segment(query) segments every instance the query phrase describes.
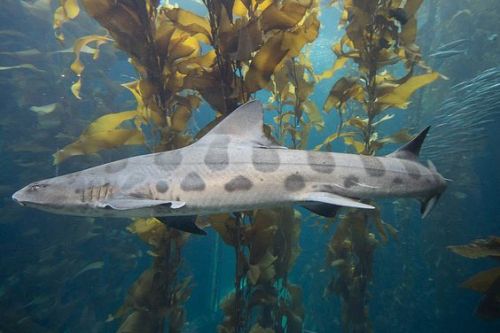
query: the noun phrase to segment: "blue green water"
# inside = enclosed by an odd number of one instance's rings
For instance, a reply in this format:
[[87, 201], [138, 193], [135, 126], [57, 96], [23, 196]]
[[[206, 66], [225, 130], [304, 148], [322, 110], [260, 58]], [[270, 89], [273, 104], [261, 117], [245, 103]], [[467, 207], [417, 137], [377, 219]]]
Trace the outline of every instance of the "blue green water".
[[[55, 167], [51, 154], [76, 139], [91, 121], [102, 114], [133, 109], [135, 104], [129, 93], [119, 85], [137, 77], [124, 53], [106, 44], [98, 61], [94, 62], [85, 54], [83, 100], [76, 100], [69, 88], [76, 78], [69, 68], [74, 54], [55, 52], [71, 47], [71, 41], [89, 31], [99, 31], [95, 22], [86, 16], [78, 23], [68, 23], [65, 45], [56, 42], [52, 27], [52, 13], [58, 1], [38, 1], [39, 7], [30, 7], [32, 1], [5, 0], [0, 5], [0, 68], [30, 63], [38, 69], [16, 68], [0, 70], [0, 289], [0, 332], [116, 332], [122, 319], [107, 320], [123, 303], [132, 284], [152, 263], [150, 248], [126, 228], [130, 221], [123, 219], [88, 218], [52, 215], [18, 206], [10, 199], [13, 192], [30, 182], [149, 152], [144, 146], [104, 151], [98, 155], [73, 157]], [[398, 229], [398, 237], [377, 247], [373, 264], [373, 278], [368, 288], [369, 316], [374, 332], [500, 332], [500, 320], [483, 320], [474, 313], [483, 295], [459, 286], [476, 273], [498, 266], [498, 260], [487, 258], [472, 260], [453, 254], [447, 247], [500, 235], [499, 192], [500, 186], [498, 132], [500, 128], [500, 76], [494, 76], [467, 91], [456, 93], [459, 82], [470, 84], [486, 71], [500, 72], [500, 40], [496, 38], [500, 8], [496, 0], [462, 1], [425, 1], [419, 13], [419, 32], [417, 41], [428, 64], [447, 77], [415, 94], [408, 110], [395, 110], [393, 119], [380, 128], [387, 134], [405, 126], [413, 133], [431, 124], [432, 129], [422, 149], [422, 161], [430, 157], [444, 176], [453, 181], [429, 217], [421, 221], [418, 202], [385, 200], [381, 202], [383, 220]], [[218, 305], [234, 288], [235, 251], [223, 243], [214, 230], [209, 229], [206, 237], [190, 237], [183, 249], [179, 277], [192, 275], [191, 295], [185, 306], [187, 318], [182, 332], [214, 332], [224, 317]], [[301, 224], [300, 242], [301, 252], [287, 278], [302, 288], [304, 309], [303, 332], [342, 332], [341, 307], [338, 296], [323, 293], [333, 272], [326, 264], [326, 247], [338, 224], [332, 223], [328, 229], [305, 217]], [[328, 69], [335, 58], [329, 47], [344, 34], [336, 25], [341, 14], [336, 8], [322, 10], [320, 35], [309, 50], [316, 74]], [[461, 38], [470, 40], [464, 53], [447, 58], [427, 58], [443, 44]], [[312, 148], [337, 129], [337, 113], [325, 114], [325, 129], [320, 132], [313, 131], [307, 147]], [[334, 80], [355, 70], [340, 70], [333, 78], [317, 84], [310, 98], [321, 107]], [[189, 131], [193, 133], [213, 119], [214, 112], [203, 102], [190, 123]], [[38, 115], [30, 107], [59, 103], [58, 109], [47, 115]], [[487, 103], [469, 103], [468, 97], [480, 92], [481, 87], [488, 88]], [[180, 2], [182, 7], [204, 14], [202, 5], [195, 1]], [[353, 152], [339, 140], [332, 145], [335, 152]], [[391, 153], [398, 145], [387, 145], [378, 154]], [[260, 91], [255, 96], [265, 102], [270, 94]], [[12, 52], [34, 49], [38, 51], [23, 56]], [[451, 107], [441, 105], [447, 98], [453, 102]], [[460, 106], [467, 106], [466, 112], [456, 113]], [[269, 124], [273, 117], [268, 114], [264, 120]]]

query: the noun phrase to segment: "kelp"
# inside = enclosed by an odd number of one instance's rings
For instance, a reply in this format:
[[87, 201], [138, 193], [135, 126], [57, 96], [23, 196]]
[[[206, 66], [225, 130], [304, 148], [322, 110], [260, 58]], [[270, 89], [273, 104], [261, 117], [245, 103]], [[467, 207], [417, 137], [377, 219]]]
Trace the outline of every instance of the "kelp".
[[64, 35], [61, 31], [62, 26], [66, 21], [71, 20], [75, 18], [79, 15], [80, 11], [80, 6], [79, 8], [78, 0], [60, 0], [60, 6], [55, 10], [53, 18], [53, 26], [55, 33], [56, 38], [60, 41], [64, 41]]
[[[323, 107], [325, 113], [335, 108], [339, 115], [340, 124], [336, 133], [329, 136], [316, 149], [328, 147], [333, 140], [340, 138], [358, 154], [373, 155], [386, 144], [407, 141], [409, 136], [406, 130], [402, 129], [388, 136], [383, 136], [377, 130], [377, 126], [391, 119], [392, 115], [385, 113], [393, 108], [406, 109], [414, 92], [436, 80], [440, 75], [433, 71], [423, 62], [419, 48], [415, 43], [417, 31], [416, 14], [422, 0], [394, 1], [362, 1], [344, 1], [340, 25], [345, 27], [345, 35], [331, 48], [337, 58], [332, 68], [317, 77], [329, 77], [352, 61], [357, 69], [357, 75], [345, 76], [337, 80], [331, 89]], [[340, 296], [342, 303], [342, 323], [345, 332], [372, 332], [368, 304], [368, 286], [372, 277], [374, 252], [379, 241], [371, 229], [375, 228], [380, 240], [385, 243], [388, 239], [388, 233], [397, 238], [397, 232], [394, 227], [382, 221], [378, 207], [374, 212], [360, 212], [351, 210], [341, 218], [328, 247], [327, 267], [333, 267], [336, 273], [326, 289], [326, 294], [333, 293]], [[403, 63], [406, 73], [397, 79], [383, 67]], [[416, 68], [424, 69], [427, 73], [415, 76]]]
[[[496, 267], [491, 269], [479, 272], [461, 284], [461, 287], [473, 290], [483, 295], [476, 310], [476, 314], [482, 319], [489, 320], [500, 318], [500, 267]], [[487, 258], [491, 258], [496, 260], [500, 260], [500, 237], [492, 236], [487, 239], [478, 239], [467, 245], [463, 245], [449, 246], [448, 249], [457, 254], [470, 259]]]
[[218, 332], [240, 332], [249, 330], [259, 332], [301, 332], [304, 313], [302, 306], [300, 288], [288, 282], [288, 272], [295, 261], [300, 251], [298, 240], [300, 232], [299, 219], [290, 208], [254, 211], [251, 218], [225, 218], [212, 221], [212, 225], [219, 233], [226, 244], [235, 247], [237, 258], [235, 291], [228, 295], [221, 305], [225, 316], [223, 321], [218, 327]]
[[[9, 230], [10, 237], [2, 244], [4, 270], [0, 302], [3, 310], [2, 331], [49, 332], [69, 330], [85, 332], [113, 330], [114, 323], [105, 323], [106, 315], [124, 294], [123, 275], [139, 266], [146, 258], [132, 237], [123, 237], [123, 220], [100, 221], [90, 218], [75, 218], [71, 224], [66, 217], [35, 215], [29, 211], [18, 210], [9, 204], [2, 215], [3, 232]], [[3, 93], [2, 141], [11, 143], [3, 146], [3, 153], [10, 155], [6, 165], [16, 171], [14, 176], [6, 177], [1, 181], [12, 185], [9, 191], [1, 189], [6, 198], [17, 188], [36, 179], [55, 176], [60, 170], [47, 162], [54, 151], [75, 139], [90, 123], [88, 119], [96, 118], [116, 108], [117, 102], [114, 88], [118, 85], [109, 80], [103, 80], [101, 67], [112, 67], [115, 58], [111, 47], [102, 52], [99, 63], [87, 69], [89, 76], [82, 90], [83, 103], [73, 97], [69, 88], [73, 74], [69, 68], [73, 59], [70, 54], [57, 52], [61, 47], [58, 41], [51, 37], [51, 15], [50, 0], [16, 1], [7, 0], [2, 2], [1, 21], [13, 31], [4, 30], [1, 35], [2, 50], [8, 52], [1, 55], [1, 66], [13, 68], [0, 71]], [[94, 27], [83, 20], [67, 25], [66, 42], [73, 42], [73, 33], [92, 34]], [[90, 159], [70, 161], [61, 168], [61, 172], [83, 168], [98, 161]], [[12, 252], [16, 243], [22, 250]]]
[[[151, 268], [143, 272], [133, 285], [125, 302], [122, 306], [110, 320], [126, 317], [117, 332], [157, 332], [165, 330], [163, 321], [166, 316], [169, 322], [168, 327], [170, 332], [180, 332], [185, 318], [185, 311], [182, 305], [188, 300], [191, 291], [190, 286], [191, 276], [186, 277], [177, 283], [178, 271], [182, 259], [181, 252], [183, 246], [187, 239], [187, 235], [175, 230], [167, 228], [163, 223], [153, 218], [147, 219], [137, 219], [128, 227], [129, 231], [136, 234], [151, 247], [154, 254], [154, 260]], [[165, 271], [165, 267], [170, 268]]]
[[[316, 38], [319, 30], [316, 1], [253, 2], [239, 1], [232, 5], [221, 1], [204, 1], [209, 13], [208, 19], [181, 8], [168, 6], [159, 7], [156, 1], [140, 1], [82, 0], [82, 8], [105, 28], [117, 47], [127, 53], [139, 76], [136, 81], [124, 85], [136, 99], [136, 110], [107, 114], [94, 121], [77, 140], [57, 152], [53, 157], [56, 164], [74, 155], [90, 154], [131, 144], [147, 145], [152, 151], [157, 151], [182, 147], [192, 140], [185, 132], [192, 113], [200, 104], [200, 96], [212, 106], [218, 114], [226, 114], [248, 99], [250, 93], [269, 86], [272, 76], [281, 70], [294, 79], [293, 89], [297, 93], [294, 103], [295, 117], [306, 126], [310, 126], [302, 117], [303, 113], [317, 130], [323, 127], [322, 117], [315, 105], [307, 100], [313, 86], [311, 70], [295, 60], [303, 46]], [[225, 241], [234, 246], [238, 258], [234, 301], [236, 313], [225, 321], [227, 329], [238, 331], [242, 326], [251, 326], [247, 315], [266, 304], [259, 317], [263, 320], [272, 316], [283, 320], [260, 322], [263, 327], [274, 327], [278, 331], [300, 332], [303, 312], [300, 307], [299, 289], [287, 282], [286, 273], [297, 254], [283, 255], [280, 251], [293, 249], [289, 244], [273, 240], [277, 232], [288, 242], [296, 242], [298, 230], [290, 234], [290, 221], [296, 221], [289, 209], [283, 216], [262, 212], [252, 216], [250, 224], [256, 226], [247, 230], [233, 219], [228, 219], [214, 227]], [[161, 303], [175, 296], [175, 285], [184, 285], [174, 278], [180, 261], [173, 258], [182, 246], [181, 235], [151, 222], [137, 221], [132, 230], [154, 248], [153, 252], [155, 259], [153, 266], [140, 277], [130, 291], [130, 296], [115, 317], [126, 317], [119, 331], [136, 330], [141, 321], [151, 321], [150, 330], [162, 327], [163, 318], [168, 317], [172, 330], [179, 330], [183, 323], [182, 306], [187, 297], [181, 297], [178, 303]], [[91, 42], [97, 43], [93, 57], [98, 56], [98, 46], [111, 40], [108, 36], [92, 35], [78, 39], [73, 48], [77, 58], [70, 67], [79, 79], [71, 88], [75, 97], [85, 99], [81, 93], [83, 66], [79, 53]], [[161, 246], [154, 242], [151, 232], [158, 229], [166, 238]], [[308, 132], [292, 135], [306, 145]], [[251, 297], [244, 301], [241, 287], [251, 290]], [[242, 251], [242, 246], [253, 249], [247, 259]], [[175, 253], [168, 252], [170, 244], [180, 244]], [[158, 277], [159, 271], [171, 271], [172, 275]], [[151, 300], [160, 289], [167, 292]], [[202, 44], [209, 44], [212, 49], [204, 50]], [[284, 249], [276, 248], [274, 244], [281, 244]], [[152, 276], [159, 278], [152, 283]], [[240, 236], [246, 237], [241, 243]]]
[[[119, 148], [128, 145], [144, 145], [153, 151], [178, 148], [187, 144], [190, 139], [184, 133], [193, 110], [199, 106], [200, 99], [197, 95], [184, 91], [187, 87], [184, 79], [189, 73], [198, 71], [201, 66], [207, 66], [206, 58], [195, 61], [202, 56], [200, 42], [207, 40], [199, 37], [208, 35], [206, 29], [191, 36], [195, 24], [187, 27], [181, 24], [195, 17], [172, 7], [158, 8], [158, 1], [81, 1], [85, 11], [107, 29], [110, 36], [91, 35], [78, 39], [73, 47], [76, 57], [70, 68], [78, 77], [78, 81], [70, 88], [77, 98], [83, 98], [80, 93], [84, 66], [80, 58], [80, 51], [90, 43], [95, 42], [94, 60], [98, 55], [98, 47], [102, 44], [113, 40], [116, 46], [128, 54], [139, 76], [138, 80], [122, 85], [131, 92], [136, 101], [136, 109], [103, 115], [92, 123], [77, 140], [54, 154], [54, 164], [59, 163], [71, 156], [97, 153], [105, 149]], [[167, 318], [170, 332], [180, 332], [185, 319], [183, 305], [189, 295], [189, 278], [180, 281], [177, 276], [181, 261], [181, 249], [185, 242], [185, 234], [143, 221], [136, 221], [133, 231], [154, 248], [155, 259], [151, 268], [145, 271], [130, 290], [130, 295], [115, 316], [125, 318], [118, 331], [146, 330], [142, 325], [146, 319], [150, 324], [147, 329], [153, 332], [161, 331]], [[161, 239], [161, 244], [153, 244], [149, 234], [154, 231]], [[189, 61], [189, 65], [178, 66], [184, 61]]]
[[487, 239], [479, 239], [475, 240], [471, 243], [466, 245], [462, 245], [448, 246], [448, 249], [457, 254], [470, 259], [474, 259], [486, 257], [500, 259], [500, 237], [491, 236]]
[[78, 140], [58, 151], [54, 155], [54, 164], [58, 164], [69, 157], [79, 155], [93, 154], [105, 149], [117, 148], [127, 145], [139, 145], [144, 144], [144, 138], [141, 132], [136, 129], [130, 129], [121, 127], [122, 124], [129, 121], [135, 122], [139, 121], [138, 115], [137, 111], [123, 111], [125, 112], [114, 113], [102, 116], [92, 123], [80, 136]]
[[[198, 91], [215, 110], [223, 114], [235, 108], [235, 104], [246, 101], [250, 93], [265, 88], [276, 94], [276, 87], [272, 82], [279, 77], [295, 75], [294, 81], [297, 93], [294, 108], [298, 117], [304, 112], [309, 113], [317, 126], [322, 126], [322, 120], [314, 105], [306, 101], [312, 90], [313, 83], [307, 80], [305, 68], [294, 59], [304, 45], [316, 38], [319, 26], [317, 19], [317, 4], [313, 1], [285, 1], [279, 4], [271, 1], [256, 2], [252, 1], [236, 1], [232, 10], [230, 3], [206, 0], [205, 4], [208, 10], [211, 30], [211, 44], [214, 50], [215, 62], [211, 67], [204, 66], [195, 76], [185, 77], [191, 88]], [[300, 332], [303, 314], [300, 310], [301, 301], [296, 287], [287, 282], [286, 275], [294, 259], [281, 253], [286, 249], [292, 249], [298, 234], [289, 234], [291, 226], [296, 224], [291, 209], [280, 212], [260, 210], [239, 218], [227, 218], [211, 224], [226, 243], [234, 248], [236, 260], [235, 275], [235, 290], [220, 304], [226, 317], [218, 327], [219, 332], [265, 331], [284, 332]], [[279, 234], [284, 243], [282, 249], [277, 247]], [[306, 134], [301, 142], [307, 143]]]
[[268, 104], [268, 108], [277, 112], [277, 116], [274, 117], [275, 138], [283, 145], [288, 145], [287, 140], [291, 140], [290, 145], [295, 148], [304, 149], [307, 147], [309, 135], [311, 128], [320, 131], [324, 128], [325, 124], [323, 116], [315, 103], [311, 102], [309, 98], [317, 81], [313, 73], [313, 69], [306, 53], [290, 59], [274, 73], [271, 83], [271, 96]]
[[71, 70], [77, 75], [78, 79], [71, 87], [71, 91], [76, 98], [81, 99], [80, 95], [81, 83], [81, 75], [84, 69], [84, 65], [80, 59], [80, 54], [83, 48], [88, 46], [89, 43], [95, 43], [96, 45], [92, 52], [93, 56], [93, 60], [98, 59], [99, 55], [99, 46], [112, 40], [108, 37], [96, 35], [90, 35], [78, 39], [75, 43], [73, 48], [73, 52], [75, 53], [76, 57], [74, 61], [71, 65]]

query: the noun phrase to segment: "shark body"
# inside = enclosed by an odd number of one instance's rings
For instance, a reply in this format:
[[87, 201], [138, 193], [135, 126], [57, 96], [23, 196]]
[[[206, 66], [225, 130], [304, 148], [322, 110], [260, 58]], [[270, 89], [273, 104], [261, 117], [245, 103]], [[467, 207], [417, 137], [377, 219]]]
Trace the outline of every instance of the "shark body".
[[[263, 134], [263, 110], [260, 102], [252, 101], [238, 108], [196, 143], [180, 149], [128, 158], [69, 174], [33, 183], [15, 193], [12, 198], [21, 204], [60, 214], [87, 216], [128, 217], [192, 216], [226, 212], [235, 212], [294, 204], [299, 204], [322, 216], [333, 216], [338, 207], [375, 208], [358, 200], [385, 197], [413, 197], [422, 201], [422, 213], [425, 218], [446, 187], [446, 181], [431, 164], [428, 168], [417, 161], [419, 151], [428, 129], [424, 130], [413, 140], [392, 154], [382, 157], [312, 151], [293, 150], [277, 146]], [[180, 229], [197, 233], [196, 227], [182, 225]]]

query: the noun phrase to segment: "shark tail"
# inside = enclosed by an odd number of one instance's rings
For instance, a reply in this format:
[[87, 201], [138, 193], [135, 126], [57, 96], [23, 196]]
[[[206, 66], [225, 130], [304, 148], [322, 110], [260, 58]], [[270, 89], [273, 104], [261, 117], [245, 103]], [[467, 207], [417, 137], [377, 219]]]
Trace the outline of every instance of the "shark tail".
[[[422, 219], [426, 217], [431, 211], [435, 205], [438, 201], [442, 193], [443, 192], [440, 192], [427, 198], [423, 200], [421, 200], [421, 209]], [[437, 169], [433, 163], [429, 160], [427, 161], [429, 169], [437, 173]]]
[[426, 218], [433, 208], [438, 201], [441, 195], [441, 193], [438, 194], [423, 200], [421, 200], [421, 213], [422, 219]]
[[[430, 128], [430, 126], [428, 126], [418, 134], [409, 142], [394, 152], [388, 155], [391, 157], [410, 160], [417, 161], [419, 157], [420, 150]], [[425, 218], [431, 211], [441, 196], [442, 192], [437, 192], [428, 197], [420, 200], [421, 204], [421, 210], [422, 218]], [[437, 169], [431, 161], [428, 161], [428, 168], [437, 174]]]

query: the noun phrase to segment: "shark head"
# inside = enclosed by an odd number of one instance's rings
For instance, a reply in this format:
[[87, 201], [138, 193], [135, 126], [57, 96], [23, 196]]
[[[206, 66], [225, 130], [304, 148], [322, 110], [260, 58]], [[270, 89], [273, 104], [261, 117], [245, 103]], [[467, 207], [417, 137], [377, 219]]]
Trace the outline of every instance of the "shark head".
[[63, 214], [73, 213], [84, 208], [81, 199], [81, 194], [77, 191], [74, 190], [75, 187], [67, 185], [77, 182], [76, 178], [69, 175], [66, 175], [34, 182], [26, 186], [13, 194], [12, 199], [21, 205], [39, 209], [54, 213]]

